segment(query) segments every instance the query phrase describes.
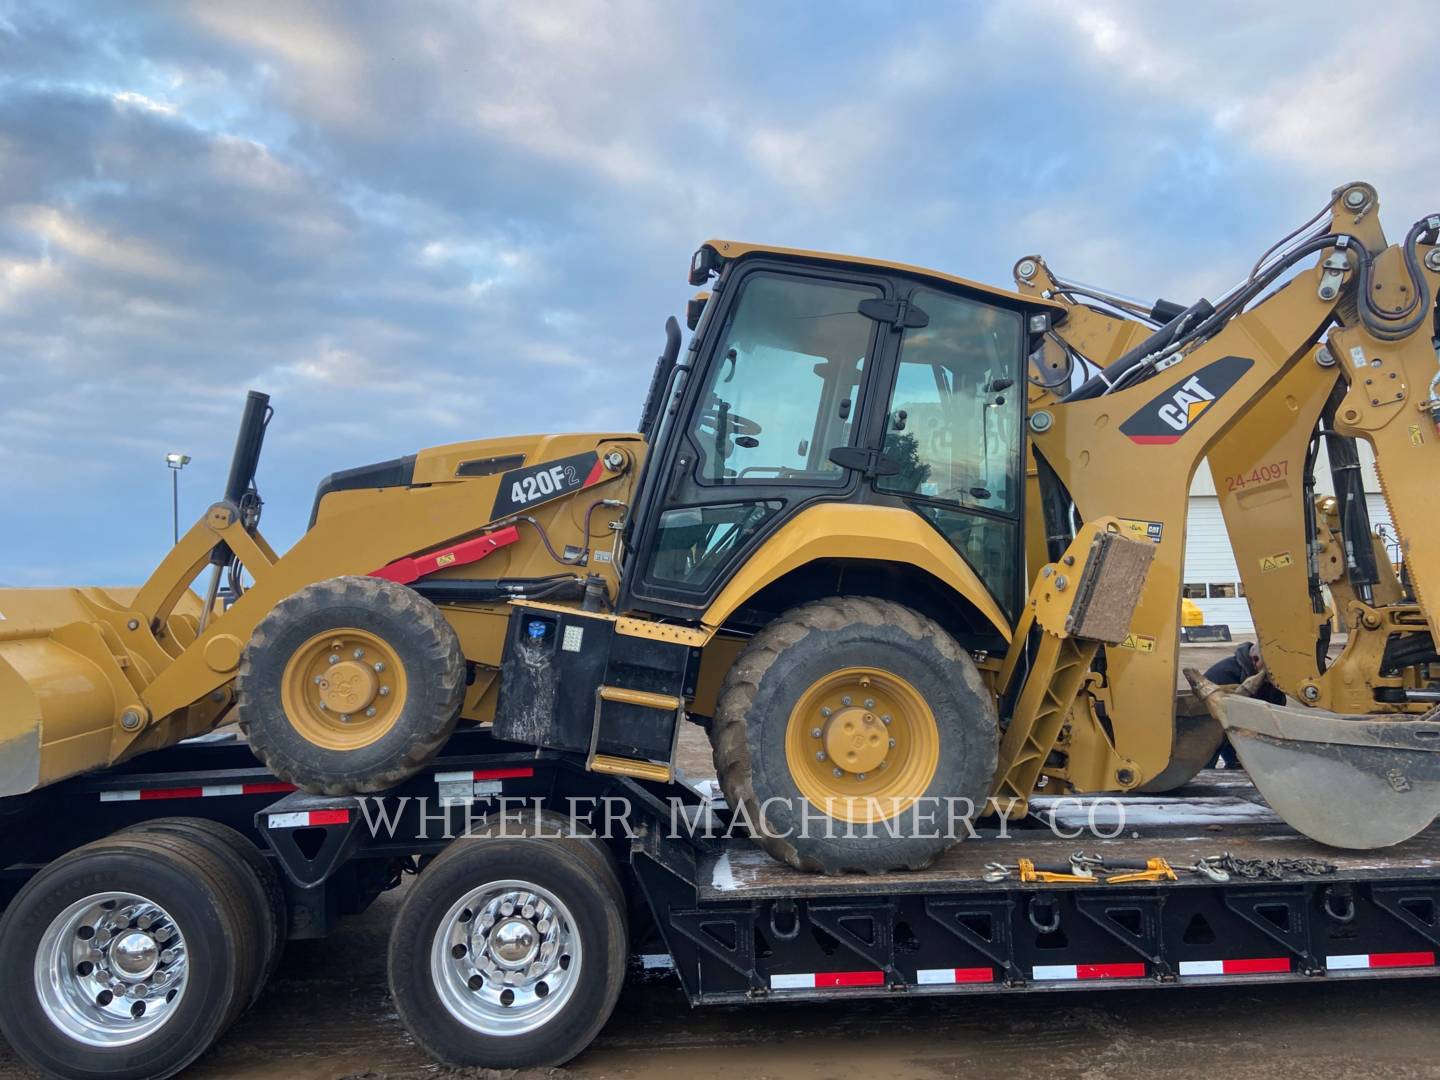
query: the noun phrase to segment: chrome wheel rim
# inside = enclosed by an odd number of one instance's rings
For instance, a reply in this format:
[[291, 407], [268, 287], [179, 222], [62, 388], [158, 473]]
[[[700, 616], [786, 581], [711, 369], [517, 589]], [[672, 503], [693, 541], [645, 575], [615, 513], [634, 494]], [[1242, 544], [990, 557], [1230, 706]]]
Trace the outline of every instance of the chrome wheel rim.
[[576, 987], [582, 962], [581, 944], [570, 911], [553, 893], [530, 882], [508, 879], [487, 883], [467, 893], [450, 908], [438, 926], [431, 948], [431, 975], [442, 1004], [455, 1020], [478, 1032], [492, 1036], [516, 1036], [538, 1029], [560, 1013]]
[[188, 960], [184, 936], [168, 911], [143, 896], [126, 892], [106, 892], [76, 900], [56, 916], [43, 933], [36, 953], [33, 977], [39, 1002], [48, 1019], [72, 1040], [96, 1048], [124, 1046], [148, 1038], [172, 1018], [183, 997], [188, 979]]

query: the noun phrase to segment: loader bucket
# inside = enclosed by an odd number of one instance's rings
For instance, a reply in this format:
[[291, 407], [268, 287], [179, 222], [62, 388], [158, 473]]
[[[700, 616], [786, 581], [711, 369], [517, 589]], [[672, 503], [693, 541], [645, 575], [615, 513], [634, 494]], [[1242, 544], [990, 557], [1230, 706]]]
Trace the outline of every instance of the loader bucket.
[[[87, 770], [111, 764], [127, 745], [116, 740], [116, 725], [124, 709], [133, 704], [154, 673], [159, 656], [126, 647], [117, 624], [123, 627], [135, 589], [54, 588], [50, 589], [0, 589], [0, 797], [19, 794]], [[200, 607], [199, 599], [188, 593], [178, 604], [175, 619], [188, 619], [192, 628]]]
[[1328, 846], [1351, 849], [1372, 849], [1395, 845], [1425, 830], [1440, 814], [1440, 719], [1392, 719], [1376, 717], [1347, 717], [1321, 711], [1277, 705], [1232, 693], [1219, 695], [1223, 703], [1220, 720], [1257, 790], [1282, 819], [1305, 835]]

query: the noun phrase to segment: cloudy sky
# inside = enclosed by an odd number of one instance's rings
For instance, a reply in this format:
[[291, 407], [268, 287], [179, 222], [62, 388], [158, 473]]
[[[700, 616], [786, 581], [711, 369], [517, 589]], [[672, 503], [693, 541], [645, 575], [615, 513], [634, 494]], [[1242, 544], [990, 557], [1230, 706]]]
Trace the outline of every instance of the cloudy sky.
[[142, 579], [170, 542], [168, 450], [194, 455], [181, 480], [181, 519], [193, 519], [220, 490], [245, 389], [269, 391], [277, 408], [260, 474], [268, 534], [283, 547], [303, 528], [316, 481], [327, 472], [465, 438], [555, 429], [630, 429], [668, 316], [683, 308], [690, 251], [712, 235], [871, 254], [1006, 284], [1015, 257], [1037, 250], [1065, 274], [1147, 297], [1214, 293], [1242, 275], [1261, 249], [1319, 207], [1332, 187], [1358, 177], [1378, 184], [1392, 234], [1440, 202], [1436, 26], [1429, 3], [1295, 4], [952, 3], [302, 3], [80, 4], [0, 1], [0, 584], [117, 583]]

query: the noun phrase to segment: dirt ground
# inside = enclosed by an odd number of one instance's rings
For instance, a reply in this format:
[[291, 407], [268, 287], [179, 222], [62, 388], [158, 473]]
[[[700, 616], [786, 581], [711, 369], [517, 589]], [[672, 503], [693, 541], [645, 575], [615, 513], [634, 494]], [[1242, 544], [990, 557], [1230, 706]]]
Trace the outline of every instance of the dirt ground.
[[[526, 1080], [700, 1080], [735, 1077], [793, 1080], [856, 1080], [883, 1075], [893, 1080], [1010, 1075], [1033, 1068], [1056, 1080], [1082, 1080], [1153, 1073], [1182, 1077], [1282, 1078], [1305, 1073], [1356, 1078], [1434, 1077], [1440, 1057], [1440, 1031], [1434, 1023], [1440, 988], [1432, 979], [1128, 991], [1077, 990], [1002, 996], [690, 1009], [676, 983], [668, 977], [628, 986], [613, 1017], [591, 1048], [564, 1069], [519, 1073], [453, 1073], [430, 1064], [409, 1039], [388, 998], [384, 972], [387, 937], [400, 897], [390, 893], [327, 941], [294, 943], [265, 997], [186, 1076], [195, 1080], [443, 1080], [447, 1077]], [[683, 764], [695, 776], [710, 775], [708, 747], [700, 730], [689, 728], [682, 748]], [[1232, 650], [1234, 645], [1186, 647], [1181, 662], [1203, 668]], [[28, 1075], [0, 1045], [0, 1078]]]

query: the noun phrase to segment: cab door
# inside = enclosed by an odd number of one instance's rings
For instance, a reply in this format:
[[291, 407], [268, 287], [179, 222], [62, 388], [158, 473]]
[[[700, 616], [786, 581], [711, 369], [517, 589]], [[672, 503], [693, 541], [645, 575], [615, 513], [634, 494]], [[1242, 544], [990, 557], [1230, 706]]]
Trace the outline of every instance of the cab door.
[[648, 493], [627, 560], [621, 606], [691, 617], [703, 612], [750, 550], [782, 521], [811, 501], [852, 497], [858, 483], [857, 474], [832, 460], [834, 450], [855, 446], [863, 423], [880, 327], [858, 310], [863, 301], [885, 299], [891, 290], [885, 279], [806, 268], [802, 272], [781, 262], [754, 261], [729, 268], [716, 298], [729, 300], [706, 323], [698, 355], [705, 360], [692, 372], [669, 432], [663, 430], [651, 452], [660, 455], [646, 482], [665, 485], [663, 492]]

